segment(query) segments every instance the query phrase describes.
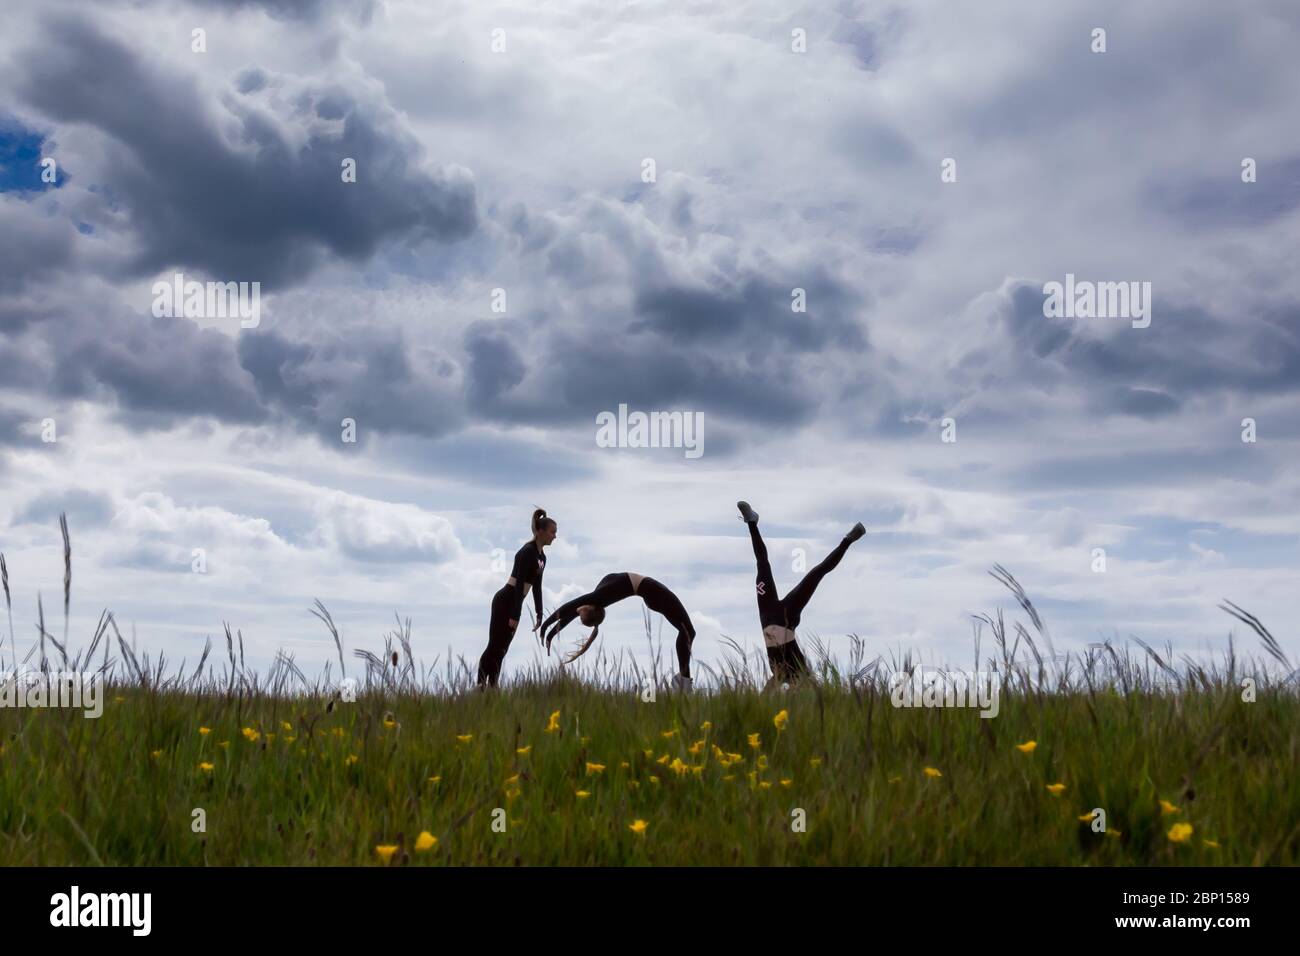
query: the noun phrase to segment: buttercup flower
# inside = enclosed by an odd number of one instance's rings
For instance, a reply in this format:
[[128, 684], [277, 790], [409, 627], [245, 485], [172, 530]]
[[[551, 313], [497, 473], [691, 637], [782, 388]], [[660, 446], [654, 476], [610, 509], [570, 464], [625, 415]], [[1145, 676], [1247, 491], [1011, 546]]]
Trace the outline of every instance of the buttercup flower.
[[389, 863], [392, 857], [398, 848], [396, 845], [379, 845], [375, 847], [375, 852], [385, 864]]
[[437, 838], [427, 831], [422, 831], [417, 838], [414, 849], [418, 852], [426, 852], [432, 849], [438, 842]]
[[1167, 834], [1168, 838], [1171, 842], [1180, 843], [1184, 842], [1193, 834], [1193, 825], [1186, 823], [1175, 823], [1169, 830]]
[[636, 819], [629, 825], [629, 829], [636, 834], [641, 835], [645, 832], [648, 826], [647, 821], [640, 819]]
[[1016, 749], [1026, 754], [1031, 754], [1035, 751], [1037, 744], [1035, 740], [1030, 740], [1016, 745]]

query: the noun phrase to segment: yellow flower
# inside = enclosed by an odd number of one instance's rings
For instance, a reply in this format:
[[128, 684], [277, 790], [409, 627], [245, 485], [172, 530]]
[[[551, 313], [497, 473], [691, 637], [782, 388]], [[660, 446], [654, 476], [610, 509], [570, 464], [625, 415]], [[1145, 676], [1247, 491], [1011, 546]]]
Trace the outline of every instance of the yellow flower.
[[346, 732], [342, 727], [334, 727], [331, 732], [334, 736], [341, 737], [345, 736]]
[[728, 753], [728, 763], [734, 763], [743, 762], [745, 758], [741, 754], [735, 753]]
[[163, 750], [159, 749], [160, 750], [155, 750], [151, 752], [151, 757], [155, 759], [159, 758], [163, 754]]
[[1161, 811], [1162, 815], [1169, 815], [1181, 812], [1181, 808], [1164, 799], [1160, 800]]
[[590, 792], [585, 790], [579, 790], [575, 792], [575, 796], [579, 799], [585, 799], [590, 796]]
[[720, 778], [724, 781], [731, 781], [737, 778], [734, 774], [728, 774]]
[[243, 736], [250, 742], [256, 742], [260, 737], [260, 733], [251, 727], [245, 727], [242, 731]]
[[504, 794], [507, 800], [512, 800], [518, 797], [522, 793], [521, 789], [517, 787], [511, 788], [505, 788]]
[[201, 762], [198, 766], [198, 770], [205, 772], [211, 772], [214, 768], [214, 764], [210, 762]]
[[693, 775], [697, 776], [701, 776], [703, 771], [705, 768], [703, 764], [698, 765], [692, 765], [690, 769]]
[[757, 758], [755, 766], [760, 770], [768, 769], [768, 761], [766, 755], [761, 755]]
[[296, 741], [296, 735], [289, 735], [284, 738], [286, 743], [292, 743]]
[[545, 733], [552, 733], [557, 732], [560, 728], [559, 724], [560, 710], [556, 710], [550, 715], [548, 723], [545, 729]]
[[789, 778], [780, 780], [780, 784], [784, 787], [788, 787], [792, 786], [793, 780]]
[[286, 721], [282, 721], [282, 729], [285, 731], [292, 731], [293, 725], [289, 721], [285, 720]]
[[657, 786], [661, 784], [661, 779], [657, 776], [650, 776], [649, 779], [652, 784]]
[[1080, 815], [1076, 818], [1080, 821], [1086, 823], [1090, 823], [1094, 818], [1092, 813], [1088, 812]]
[[1217, 842], [1212, 840], [1204, 839], [1202, 842], [1205, 847], [1212, 848], [1219, 848], [1220, 844]]
[[1167, 834], [1170, 841], [1177, 843], [1185, 842], [1193, 833], [1193, 825], [1186, 823], [1175, 823], [1169, 830]]
[[418, 852], [426, 852], [432, 849], [438, 842], [437, 838], [427, 831], [422, 831], [417, 838], [414, 849]]
[[677, 735], [678, 731], [676, 728], [670, 730], [662, 732], [661, 736], [666, 739], [671, 738]]
[[748, 734], [748, 742], [750, 747], [756, 749], [760, 747], [761, 743], [761, 738], [759, 733]]
[[517, 784], [520, 778], [520, 774], [517, 773], [505, 780], [504, 785], [508, 788], [512, 785]]
[[766, 781], [759, 782], [759, 788], [765, 790], [771, 788], [772, 784]]
[[396, 845], [379, 845], [375, 847], [375, 852], [385, 864], [389, 863], [392, 857], [398, 848]]
[[1118, 838], [1122, 835], [1122, 831], [1115, 829], [1108, 829], [1105, 836], [1113, 838]]
[[435, 784], [439, 783], [442, 779], [441, 775], [437, 775], [428, 777], [428, 782]]
[[457, 735], [456, 738], [461, 744], [467, 744], [472, 741], [474, 735], [470, 733], [471, 734]]
[[942, 777], [942, 773], [937, 768], [929, 767], [925, 767], [923, 772], [927, 777], [936, 778]]
[[390, 717], [386, 717], [383, 721], [383, 726], [387, 729], [393, 729], [400, 725], [394, 719]]
[[819, 757], [812, 757], [809, 761], [809, 766], [815, 769], [821, 766], [823, 762], [823, 758]]
[[688, 748], [688, 752], [692, 755], [699, 755], [702, 751], [705, 745], [705, 739], [700, 739]]
[[701, 731], [707, 731], [711, 730], [712, 726], [711, 721], [705, 720], [700, 726]]
[[689, 768], [687, 764], [686, 764], [678, 758], [674, 758], [668, 766], [679, 776], [683, 775]]
[[532, 745], [528, 745], [523, 747], [517, 748], [516, 752], [518, 755], [525, 756], [529, 754], [531, 750]]
[[206, 736], [211, 733], [211, 729], [208, 727], [200, 726], [198, 731], [201, 736]]
[[357, 755], [350, 755], [345, 759], [345, 764], [350, 766], [358, 762], [359, 759]]
[[783, 731], [788, 723], [789, 716], [787, 710], [783, 709], [775, 715], [773, 722], [776, 729], [779, 732]]
[[636, 834], [641, 835], [645, 832], [648, 826], [647, 822], [641, 819], [636, 819], [633, 823], [629, 824], [629, 829]]
[[1016, 749], [1026, 754], [1031, 754], [1035, 751], [1037, 744], [1035, 740], [1030, 740], [1016, 745]]
[[588, 775], [592, 775], [602, 773], [607, 767], [603, 764], [591, 762], [587, 762], [586, 767], [586, 771]]
[[670, 757], [666, 752], [655, 762], [666, 765], [669, 761]]
[[725, 760], [727, 754], [716, 744], [712, 744], [712, 751], [715, 757], [720, 760]]
[[631, 764], [627, 761], [620, 761], [620, 769], [629, 769]]
[[1066, 789], [1066, 785], [1059, 782], [1050, 785], [1046, 785], [1046, 789], [1055, 796], [1059, 797]]

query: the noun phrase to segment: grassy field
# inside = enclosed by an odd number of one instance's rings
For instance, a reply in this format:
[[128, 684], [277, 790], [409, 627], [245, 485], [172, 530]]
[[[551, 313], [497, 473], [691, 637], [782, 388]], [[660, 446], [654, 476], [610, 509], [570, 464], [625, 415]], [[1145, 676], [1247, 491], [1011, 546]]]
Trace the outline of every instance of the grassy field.
[[[751, 688], [690, 695], [656, 694], [656, 700], [569, 680], [551, 680], [494, 693], [439, 696], [371, 693], [349, 702], [235, 693], [225, 697], [146, 689], [112, 690], [99, 720], [60, 710], [0, 711], [0, 864], [382, 864], [390, 846], [389, 864], [1011, 864], [1062, 865], [1295, 864], [1300, 853], [1300, 710], [1294, 697], [1263, 693], [1250, 704], [1230, 689], [1005, 695], [995, 720], [959, 709], [896, 709], [880, 685], [819, 685], [765, 694]], [[1098, 807], [1107, 811], [1105, 834], [1078, 818]], [[206, 833], [193, 832], [194, 809], [206, 811]], [[424, 831], [437, 840], [427, 851], [416, 848]]]
[[[506, 658], [514, 680], [495, 692], [475, 692], [464, 661], [440, 674], [416, 664], [408, 620], [385, 638], [381, 654], [355, 648], [357, 694], [342, 693], [328, 671], [313, 682], [283, 653], [264, 676], [245, 668], [242, 635], [226, 627], [226, 659], [169, 672], [165, 657], [137, 653], [105, 611], [84, 650], [71, 651], [66, 626], [71, 565], [65, 526], [64, 637], [56, 640], [39, 612], [39, 639], [19, 658], [10, 621], [9, 659], [0, 650], [0, 669], [95, 674], [102, 682], [103, 715], [91, 720], [75, 709], [0, 707], [0, 865], [821, 865], [1295, 865], [1300, 857], [1300, 713], [1295, 670], [1263, 624], [1232, 604], [1223, 608], [1257, 634], [1268, 656], [1238, 659], [1231, 636], [1221, 663], [1175, 662], [1170, 649], [1091, 646], [1083, 655], [1055, 655], [1043, 621], [1013, 576], [995, 568], [1034, 630], [996, 615], [978, 618], [974, 659], [1001, 687], [997, 717], [983, 719], [975, 709], [894, 707], [894, 678], [916, 670], [911, 658], [867, 660], [868, 643], [850, 636], [847, 664], [812, 648], [819, 676], [792, 688], [763, 691], [762, 665], [734, 643], [724, 662], [696, 662], [708, 690], [671, 694], [662, 678], [593, 653], [579, 671], [523, 670]], [[340, 673], [347, 673], [343, 642], [323, 604], [314, 610], [334, 638]], [[995, 653], [981, 655], [980, 638], [987, 630]], [[9, 602], [8, 571], [0, 554], [0, 576]]]

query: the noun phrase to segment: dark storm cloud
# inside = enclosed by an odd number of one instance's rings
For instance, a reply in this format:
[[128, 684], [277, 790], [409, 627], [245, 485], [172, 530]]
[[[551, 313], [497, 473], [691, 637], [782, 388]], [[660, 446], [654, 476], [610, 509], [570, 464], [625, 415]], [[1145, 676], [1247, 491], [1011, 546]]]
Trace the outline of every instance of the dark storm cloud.
[[[76, 234], [75, 226], [68, 218], [49, 215], [44, 208], [38, 208], [34, 202], [11, 195], [0, 195], [0, 295], [15, 293], [49, 280], [67, 266], [73, 257]], [[0, 329], [21, 324], [19, 317], [12, 314], [8, 317], [0, 317]]]
[[231, 338], [211, 329], [201, 329], [187, 321], [113, 312], [87, 318], [70, 318], [50, 334], [57, 347], [48, 352], [50, 392], [61, 398], [113, 398], [121, 411], [150, 414], [155, 426], [169, 425], [196, 416], [211, 416], [226, 422], [251, 423], [263, 420], [267, 414], [253, 391], [251, 376], [236, 364]]
[[112, 499], [106, 494], [85, 489], [71, 488], [65, 490], [42, 493], [28, 502], [14, 514], [11, 524], [57, 524], [60, 513], [66, 513], [72, 528], [98, 527], [106, 524], [114, 514]]
[[[656, 336], [582, 336], [559, 331], [546, 340], [543, 352], [523, 355], [505, 334], [476, 325], [467, 334], [466, 348], [471, 354], [468, 395], [470, 412], [479, 418], [505, 424], [561, 424], [592, 421], [600, 411], [615, 411], [621, 402], [642, 411], [678, 409], [716, 414], [775, 427], [786, 427], [808, 421], [818, 404], [818, 389], [798, 370], [797, 361], [784, 353], [716, 355], [703, 348], [676, 346]], [[521, 389], [525, 368], [537, 379]]]
[[479, 430], [470, 430], [437, 440], [416, 439], [382, 443], [379, 447], [379, 455], [422, 475], [458, 479], [479, 487], [518, 488], [524, 475], [530, 488], [564, 486], [592, 479], [597, 473], [594, 440], [589, 455], [576, 455], [569, 449], [500, 435], [486, 434]]
[[[1254, 315], [1214, 316], [1197, 306], [1162, 302], [1156, 290], [1151, 326], [1133, 330], [1126, 319], [1060, 319], [1044, 317], [1042, 285], [1018, 284], [1001, 314], [1007, 341], [966, 357], [968, 370], [989, 366], [990, 354], [1008, 345], [1016, 355], [1016, 374], [1023, 379], [1070, 383], [1100, 396], [1101, 408], [1146, 418], [1172, 413], [1187, 399], [1214, 393], [1279, 394], [1300, 391], [1300, 304], [1281, 306]], [[1084, 334], [1078, 323], [1113, 323], [1116, 330], [1099, 338]]]
[[488, 321], [478, 321], [469, 326], [465, 334], [465, 348], [468, 360], [467, 399], [472, 406], [484, 411], [490, 411], [496, 407], [499, 399], [523, 380], [527, 371], [527, 365], [510, 340], [505, 330]]
[[239, 11], [259, 10], [276, 20], [314, 21], [334, 10], [348, 11], [362, 23], [367, 22], [379, 5], [373, 0], [194, 0], [195, 5], [201, 8], [230, 12]]
[[1220, 175], [1200, 178], [1174, 177], [1164, 174], [1147, 188], [1146, 199], [1148, 206], [1173, 220], [1182, 228], [1196, 230], [1259, 226], [1281, 218], [1300, 207], [1300, 155], [1271, 162], [1258, 156], [1257, 182], [1245, 183], [1240, 179], [1241, 169], [1228, 168]]
[[[680, 342], [695, 343], [739, 342], [743, 346], [801, 352], [819, 351], [831, 347], [859, 351], [866, 348], [866, 338], [861, 326], [854, 321], [855, 299], [842, 284], [823, 273], [784, 284], [749, 275], [733, 286], [709, 287], [678, 284], [667, 284], [638, 290], [634, 306], [636, 317], [628, 326], [630, 332], [651, 331]], [[805, 288], [808, 312], [802, 313], [792, 311], [792, 288]]]
[[238, 356], [244, 370], [250, 374], [260, 400], [289, 419], [337, 445], [343, 418], [352, 418], [356, 423], [360, 442], [368, 430], [438, 436], [459, 427], [462, 422], [462, 383], [459, 367], [447, 357], [427, 349], [411, 347], [396, 330], [377, 330], [352, 337], [320, 337], [309, 342], [293, 342], [272, 331], [245, 332], [238, 341]]
[[[312, 122], [301, 145], [294, 145], [278, 118], [253, 99], [231, 94], [222, 103], [241, 143], [236, 148], [221, 134], [196, 83], [188, 77], [164, 74], [132, 49], [81, 20], [50, 17], [21, 64], [24, 78], [17, 95], [27, 106], [60, 123], [88, 123], [110, 138], [108, 182], [129, 216], [141, 248], [130, 265], [138, 275], [169, 267], [196, 268], [222, 279], [259, 280], [269, 287], [292, 281], [310, 271], [323, 250], [354, 261], [367, 258], [387, 239], [455, 240], [471, 234], [478, 224], [473, 181], [423, 166], [420, 146], [391, 109], [358, 102], [342, 89], [326, 86], [307, 89], [299, 105], [321, 117], [341, 117], [333, 125]], [[341, 182], [341, 162], [346, 156], [358, 161], [357, 183]], [[243, 88], [256, 88], [245, 72], [237, 82]]]

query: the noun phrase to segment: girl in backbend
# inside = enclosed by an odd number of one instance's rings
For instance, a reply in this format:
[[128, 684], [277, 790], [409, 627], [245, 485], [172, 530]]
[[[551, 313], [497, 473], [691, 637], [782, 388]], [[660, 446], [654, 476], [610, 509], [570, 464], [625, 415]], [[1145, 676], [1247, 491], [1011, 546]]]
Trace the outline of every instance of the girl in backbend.
[[542, 627], [542, 637], [548, 649], [556, 634], [576, 617], [593, 630], [578, 652], [570, 657], [569, 662], [582, 654], [594, 641], [609, 605], [636, 595], [641, 597], [648, 609], [664, 616], [677, 631], [676, 650], [680, 670], [673, 678], [673, 686], [688, 690], [692, 684], [690, 673], [691, 646], [695, 637], [695, 630], [683, 605], [673, 592], [653, 578], [630, 572], [618, 572], [604, 576], [593, 591], [572, 600], [555, 610]]

